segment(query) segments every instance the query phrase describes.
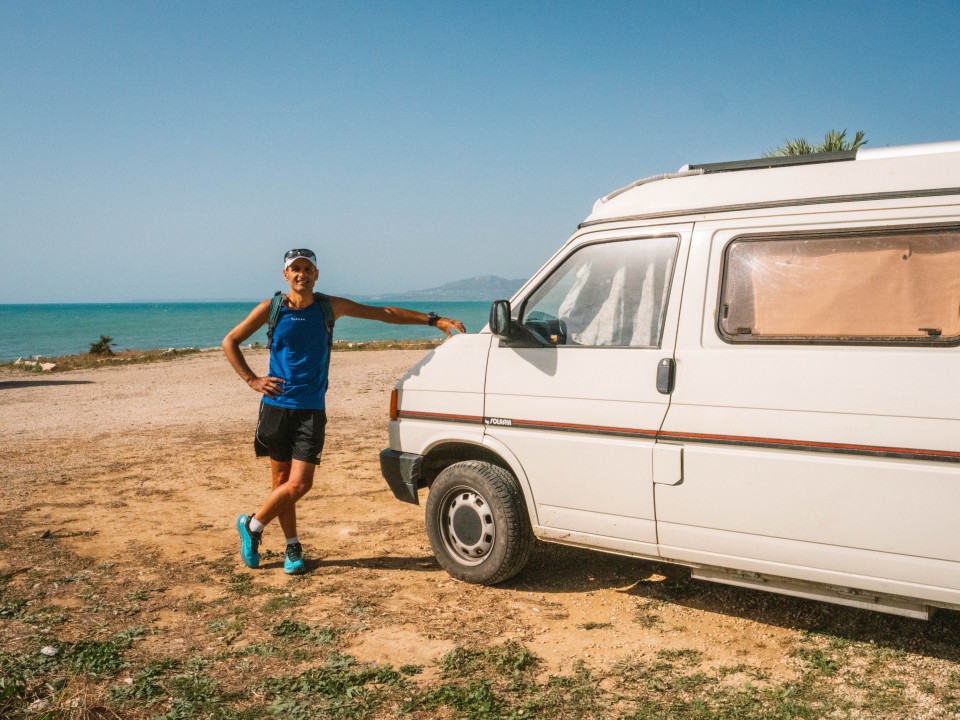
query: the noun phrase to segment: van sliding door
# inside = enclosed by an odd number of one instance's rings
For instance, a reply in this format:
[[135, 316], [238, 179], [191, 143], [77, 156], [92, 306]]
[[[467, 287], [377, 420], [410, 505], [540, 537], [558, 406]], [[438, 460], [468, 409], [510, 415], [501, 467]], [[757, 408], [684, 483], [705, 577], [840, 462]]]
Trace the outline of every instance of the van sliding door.
[[906, 217], [877, 212], [850, 213], [846, 221], [791, 218], [792, 224], [698, 223], [688, 273], [708, 281], [687, 284], [676, 356], [681, 371], [660, 439], [683, 444], [682, 482], [655, 485], [660, 554], [672, 559], [948, 603], [960, 603], [960, 550], [956, 514], [960, 503], [960, 314], [960, 217], [945, 219], [939, 209]]

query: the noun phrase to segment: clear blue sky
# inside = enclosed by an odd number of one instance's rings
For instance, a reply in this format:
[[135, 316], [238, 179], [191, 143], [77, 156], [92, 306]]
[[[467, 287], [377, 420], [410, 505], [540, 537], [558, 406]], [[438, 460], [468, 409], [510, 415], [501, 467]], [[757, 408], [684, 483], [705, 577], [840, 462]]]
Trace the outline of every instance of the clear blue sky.
[[323, 286], [330, 292], [351, 295], [419, 289], [474, 275], [527, 277], [555, 251], [602, 194], [642, 176], [675, 170], [683, 164], [755, 157], [790, 137], [820, 138], [829, 129], [866, 130], [871, 147], [960, 139], [960, 2], [414, 2], [238, 2], [1, 0], [0, 5], [0, 302], [101, 302], [149, 299], [263, 298], [282, 286], [281, 255], [288, 247], [313, 247], [321, 258]]

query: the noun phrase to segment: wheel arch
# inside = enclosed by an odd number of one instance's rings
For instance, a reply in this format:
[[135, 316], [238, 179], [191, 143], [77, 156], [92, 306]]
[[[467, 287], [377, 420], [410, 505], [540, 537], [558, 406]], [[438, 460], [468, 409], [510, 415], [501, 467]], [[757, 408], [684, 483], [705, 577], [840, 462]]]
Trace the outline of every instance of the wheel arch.
[[482, 444], [455, 440], [439, 443], [430, 448], [424, 456], [421, 484], [429, 488], [440, 473], [449, 466], [459, 462], [472, 460], [486, 462], [504, 469], [513, 474], [520, 486], [532, 528], [536, 528], [538, 524], [535, 504], [528, 480], [519, 461], [503, 443], [486, 435]]

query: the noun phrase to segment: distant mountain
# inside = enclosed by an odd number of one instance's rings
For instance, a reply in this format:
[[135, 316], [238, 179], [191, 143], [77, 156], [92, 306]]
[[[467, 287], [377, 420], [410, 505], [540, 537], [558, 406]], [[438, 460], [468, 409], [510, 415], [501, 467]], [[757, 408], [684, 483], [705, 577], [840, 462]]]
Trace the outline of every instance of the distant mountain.
[[392, 300], [445, 302], [468, 301], [490, 301], [503, 298], [509, 299], [526, 280], [510, 280], [495, 276], [480, 276], [447, 283], [437, 287], [427, 289], [369, 296], [365, 299], [373, 301], [383, 301]]

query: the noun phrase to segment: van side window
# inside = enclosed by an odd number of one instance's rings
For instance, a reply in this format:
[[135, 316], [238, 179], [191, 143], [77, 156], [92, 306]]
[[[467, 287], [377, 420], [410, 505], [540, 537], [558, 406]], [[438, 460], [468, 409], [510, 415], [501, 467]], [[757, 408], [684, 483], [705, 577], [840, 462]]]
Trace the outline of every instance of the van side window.
[[589, 346], [658, 347], [661, 341], [665, 312], [679, 239], [672, 236], [599, 243], [583, 247], [571, 255], [528, 299], [521, 310], [520, 322], [554, 345]]
[[718, 325], [721, 336], [729, 342], [773, 342], [846, 344], [893, 343], [926, 344], [954, 344], [960, 341], [960, 228], [889, 228], [861, 232], [737, 238], [725, 250]]

